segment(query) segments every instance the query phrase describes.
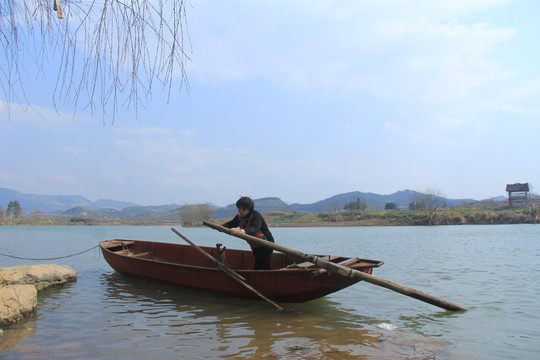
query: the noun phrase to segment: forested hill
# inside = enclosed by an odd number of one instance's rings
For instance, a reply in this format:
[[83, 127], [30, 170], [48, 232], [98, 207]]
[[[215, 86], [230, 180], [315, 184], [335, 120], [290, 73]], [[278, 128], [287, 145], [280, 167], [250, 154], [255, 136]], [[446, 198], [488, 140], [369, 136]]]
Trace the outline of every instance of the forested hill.
[[[369, 209], [384, 209], [385, 204], [389, 202], [393, 202], [401, 209], [407, 209], [410, 202], [417, 198], [422, 194], [418, 192], [410, 190], [402, 190], [389, 195], [383, 195], [371, 193], [366, 193], [357, 191], [339, 194], [312, 204], [293, 204], [290, 206], [291, 210], [307, 212], [321, 212], [335, 210], [342, 210], [345, 204], [358, 199], [366, 203]], [[453, 206], [477, 202], [471, 199], [455, 199], [441, 198], [447, 206]]]
[[[256, 209], [262, 213], [272, 211], [286, 211], [315, 212], [338, 211], [343, 209], [345, 204], [359, 199], [367, 204], [367, 208], [371, 210], [384, 209], [386, 203], [391, 202], [395, 203], [399, 209], [408, 209], [409, 203], [423, 194], [409, 190], [404, 190], [388, 195], [382, 195], [371, 193], [366, 193], [358, 191], [340, 194], [331, 197], [311, 204], [302, 204], [296, 203], [292, 204], [288, 204], [276, 197], [270, 197], [258, 199], [254, 199]], [[220, 218], [236, 215], [236, 208], [234, 204], [231, 204], [226, 207], [216, 209], [215, 213], [215, 217]], [[447, 206], [453, 206], [477, 202], [477, 200], [469, 199], [453, 199], [441, 198], [443, 203]]]

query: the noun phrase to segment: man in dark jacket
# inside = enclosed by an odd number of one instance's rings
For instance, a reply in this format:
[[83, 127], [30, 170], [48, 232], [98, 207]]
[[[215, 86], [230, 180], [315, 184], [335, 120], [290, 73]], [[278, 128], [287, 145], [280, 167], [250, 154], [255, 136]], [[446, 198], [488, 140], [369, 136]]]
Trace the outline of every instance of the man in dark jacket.
[[[239, 213], [231, 220], [222, 225], [230, 229], [232, 234], [239, 232], [260, 238], [274, 243], [274, 239], [262, 215], [254, 209], [254, 203], [252, 199], [248, 197], [242, 197], [235, 203]], [[250, 244], [255, 260], [254, 270], [269, 270], [273, 249], [268, 248], [258, 244], [250, 243]]]

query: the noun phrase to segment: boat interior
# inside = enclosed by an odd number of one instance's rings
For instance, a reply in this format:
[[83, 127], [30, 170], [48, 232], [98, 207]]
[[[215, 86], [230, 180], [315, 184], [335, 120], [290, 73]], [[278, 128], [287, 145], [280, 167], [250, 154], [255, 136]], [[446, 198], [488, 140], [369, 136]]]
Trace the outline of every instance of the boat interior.
[[[107, 251], [112, 252], [118, 255], [132, 257], [146, 260], [164, 262], [195, 266], [218, 268], [218, 264], [203, 254], [194, 247], [189, 245], [136, 240], [114, 239], [100, 242], [101, 246]], [[199, 248], [227, 266], [236, 270], [252, 270], [254, 265], [254, 259], [250, 250], [227, 249], [220, 244], [215, 247], [200, 246]], [[313, 276], [329, 273], [312, 263], [296, 257], [274, 251], [271, 262], [271, 270], [289, 271], [300, 270], [311, 270]], [[372, 268], [381, 266], [383, 262], [378, 260], [362, 259], [355, 257], [349, 257], [326, 255], [316, 255], [325, 260], [355, 269], [370, 273]]]

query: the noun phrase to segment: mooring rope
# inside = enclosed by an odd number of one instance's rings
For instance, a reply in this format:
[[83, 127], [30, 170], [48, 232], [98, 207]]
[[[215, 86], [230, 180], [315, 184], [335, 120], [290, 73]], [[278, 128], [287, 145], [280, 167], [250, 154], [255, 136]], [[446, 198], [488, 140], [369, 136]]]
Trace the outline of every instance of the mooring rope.
[[37, 261], [54, 260], [62, 259], [71, 257], [79, 255], [90, 251], [100, 246], [96, 245], [89, 249], [83, 251], [68, 255], [58, 257], [44, 258], [30, 258], [22, 257], [6, 254], [0, 252], [0, 255], [11, 258], [23, 260], [33, 260]]

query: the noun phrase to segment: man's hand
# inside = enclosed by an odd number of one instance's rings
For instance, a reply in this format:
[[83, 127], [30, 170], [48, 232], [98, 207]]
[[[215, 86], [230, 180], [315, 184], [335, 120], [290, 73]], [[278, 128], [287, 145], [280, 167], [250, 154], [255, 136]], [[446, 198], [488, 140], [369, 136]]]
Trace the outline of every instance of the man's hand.
[[229, 230], [232, 235], [238, 234], [236, 233], [241, 233], [245, 234], [245, 230], [244, 229], [233, 228]]

